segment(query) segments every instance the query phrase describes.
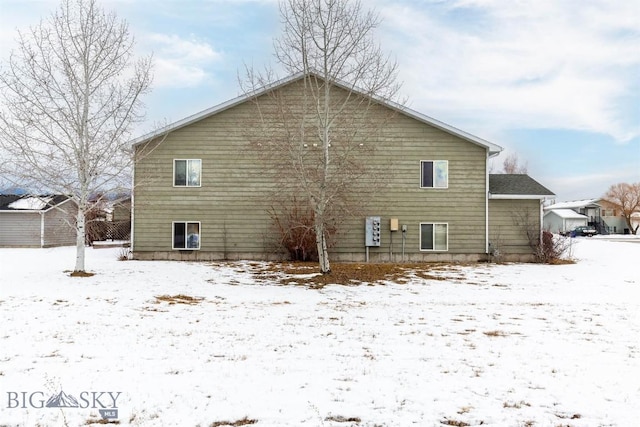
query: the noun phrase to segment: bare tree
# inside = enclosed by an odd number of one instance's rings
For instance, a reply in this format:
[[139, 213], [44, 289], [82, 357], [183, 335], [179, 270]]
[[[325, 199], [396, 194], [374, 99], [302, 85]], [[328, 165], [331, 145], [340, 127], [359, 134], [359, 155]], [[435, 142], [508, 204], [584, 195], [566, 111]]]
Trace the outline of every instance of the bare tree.
[[512, 153], [505, 158], [503, 164], [503, 173], [508, 174], [527, 174], [527, 164], [520, 165], [519, 160], [517, 153]]
[[627, 183], [619, 183], [611, 186], [603, 198], [610, 204], [618, 208], [622, 213], [629, 228], [633, 234], [637, 234], [640, 226], [633, 227], [632, 220], [632, 215], [635, 213], [640, 213], [640, 182], [631, 184]]
[[95, 0], [63, 0], [58, 10], [47, 19], [25, 32], [18, 32], [18, 48], [11, 53], [7, 66], [0, 75], [2, 107], [0, 118], [0, 145], [7, 154], [5, 174], [28, 188], [69, 195], [78, 207], [75, 225], [77, 240], [75, 272], [85, 271], [85, 216], [98, 201], [93, 195], [111, 193], [130, 187], [132, 157], [127, 143], [133, 124], [143, 119], [141, 96], [149, 91], [151, 80], [151, 57], [135, 59], [133, 53], [134, 42], [126, 22], [100, 8]]
[[[299, 73], [304, 76], [294, 97], [274, 92], [269, 100], [270, 106], [257, 102], [261, 124], [259, 137], [254, 138], [276, 172], [280, 193], [303, 198], [313, 214], [313, 221], [320, 271], [325, 274], [330, 272], [328, 249], [329, 230], [334, 233], [340, 220], [353, 215], [363, 199], [364, 182], [371, 184], [374, 177], [364, 160], [385, 123], [371, 113], [381, 101], [394, 100], [399, 90], [396, 80], [396, 63], [383, 53], [373, 36], [380, 21], [377, 14], [363, 10], [360, 1], [338, 0], [282, 0], [279, 6], [284, 31], [274, 44], [276, 60], [291, 75]], [[248, 92], [273, 81], [271, 72], [261, 75], [247, 69]]]

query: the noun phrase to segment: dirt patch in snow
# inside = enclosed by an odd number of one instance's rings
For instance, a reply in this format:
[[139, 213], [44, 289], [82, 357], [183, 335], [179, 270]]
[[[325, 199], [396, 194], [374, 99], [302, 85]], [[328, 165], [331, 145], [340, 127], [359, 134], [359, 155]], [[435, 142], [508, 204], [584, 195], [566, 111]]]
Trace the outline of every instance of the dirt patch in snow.
[[155, 297], [158, 303], [159, 301], [167, 302], [171, 305], [172, 304], [183, 304], [192, 305], [200, 303], [204, 299], [201, 297], [194, 297], [186, 295], [179, 294], [177, 295], [161, 295]]
[[255, 264], [251, 265], [254, 276], [261, 281], [274, 281], [284, 285], [304, 285], [313, 288], [320, 288], [330, 284], [348, 285], [375, 284], [384, 284], [385, 282], [406, 283], [417, 278], [427, 280], [448, 280], [448, 273], [453, 269], [451, 264], [439, 263], [406, 263], [401, 264], [391, 263], [332, 263], [331, 272], [327, 274], [319, 274], [318, 265], [314, 263], [268, 263], [259, 265]]

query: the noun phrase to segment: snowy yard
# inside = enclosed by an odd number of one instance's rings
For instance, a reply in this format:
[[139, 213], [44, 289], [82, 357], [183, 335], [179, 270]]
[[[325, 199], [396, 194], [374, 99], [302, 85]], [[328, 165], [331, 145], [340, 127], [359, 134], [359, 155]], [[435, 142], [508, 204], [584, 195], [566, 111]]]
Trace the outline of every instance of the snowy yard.
[[[195, 264], [172, 262], [116, 261], [119, 249], [87, 249], [87, 267], [98, 274], [88, 278], [71, 278], [62, 271], [73, 266], [73, 249], [0, 249], [0, 426], [78, 426], [100, 421], [102, 416], [126, 426], [208, 426], [255, 421], [256, 426], [575, 426], [631, 426], [640, 424], [640, 239], [615, 240], [576, 238], [573, 250], [577, 264], [553, 266], [521, 264], [458, 266], [441, 273], [447, 280], [415, 279], [406, 284], [346, 286], [329, 285], [319, 290], [257, 282], [251, 272], [256, 263]], [[156, 296], [192, 296], [191, 304], [173, 303]], [[45, 407], [49, 400], [59, 408]]]

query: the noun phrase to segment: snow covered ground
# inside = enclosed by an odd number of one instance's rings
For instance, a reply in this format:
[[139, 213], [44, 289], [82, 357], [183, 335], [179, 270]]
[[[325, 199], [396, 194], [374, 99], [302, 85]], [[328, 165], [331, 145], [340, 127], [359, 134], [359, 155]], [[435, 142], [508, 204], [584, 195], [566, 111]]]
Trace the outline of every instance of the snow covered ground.
[[[554, 266], [524, 264], [457, 266], [441, 273], [447, 280], [414, 279], [411, 283], [313, 289], [256, 282], [250, 271], [255, 263], [201, 263], [116, 261], [120, 249], [87, 249], [87, 267], [98, 274], [88, 278], [71, 278], [62, 270], [74, 264], [73, 248], [39, 249], [0, 249], [0, 426], [77, 426], [99, 421], [102, 416], [133, 426], [207, 426], [224, 421], [255, 420], [255, 426], [428, 426], [451, 425], [518, 426], [631, 426], [640, 423], [640, 239], [613, 240], [574, 239], [575, 264]], [[170, 304], [155, 297], [180, 294], [204, 299], [194, 304]], [[62, 408], [45, 407], [49, 398], [55, 406], [78, 406]]]

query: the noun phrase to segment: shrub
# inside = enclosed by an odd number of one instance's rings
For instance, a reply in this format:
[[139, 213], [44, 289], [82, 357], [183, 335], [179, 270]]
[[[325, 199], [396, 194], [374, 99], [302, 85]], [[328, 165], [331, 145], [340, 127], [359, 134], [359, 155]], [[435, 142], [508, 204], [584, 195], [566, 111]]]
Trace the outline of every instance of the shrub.
[[532, 245], [535, 251], [536, 258], [539, 262], [552, 264], [561, 261], [565, 255], [567, 255], [571, 248], [571, 240], [565, 237], [554, 234], [548, 231], [542, 231], [542, 238]]
[[[290, 260], [297, 261], [318, 261], [318, 256], [314, 224], [315, 218], [313, 210], [309, 207], [304, 205], [294, 197], [292, 202], [288, 206], [284, 205], [278, 210], [272, 207], [269, 212], [278, 241], [278, 246], [286, 251]], [[332, 245], [333, 238], [336, 232], [336, 227], [326, 226], [329, 242], [328, 246]]]

